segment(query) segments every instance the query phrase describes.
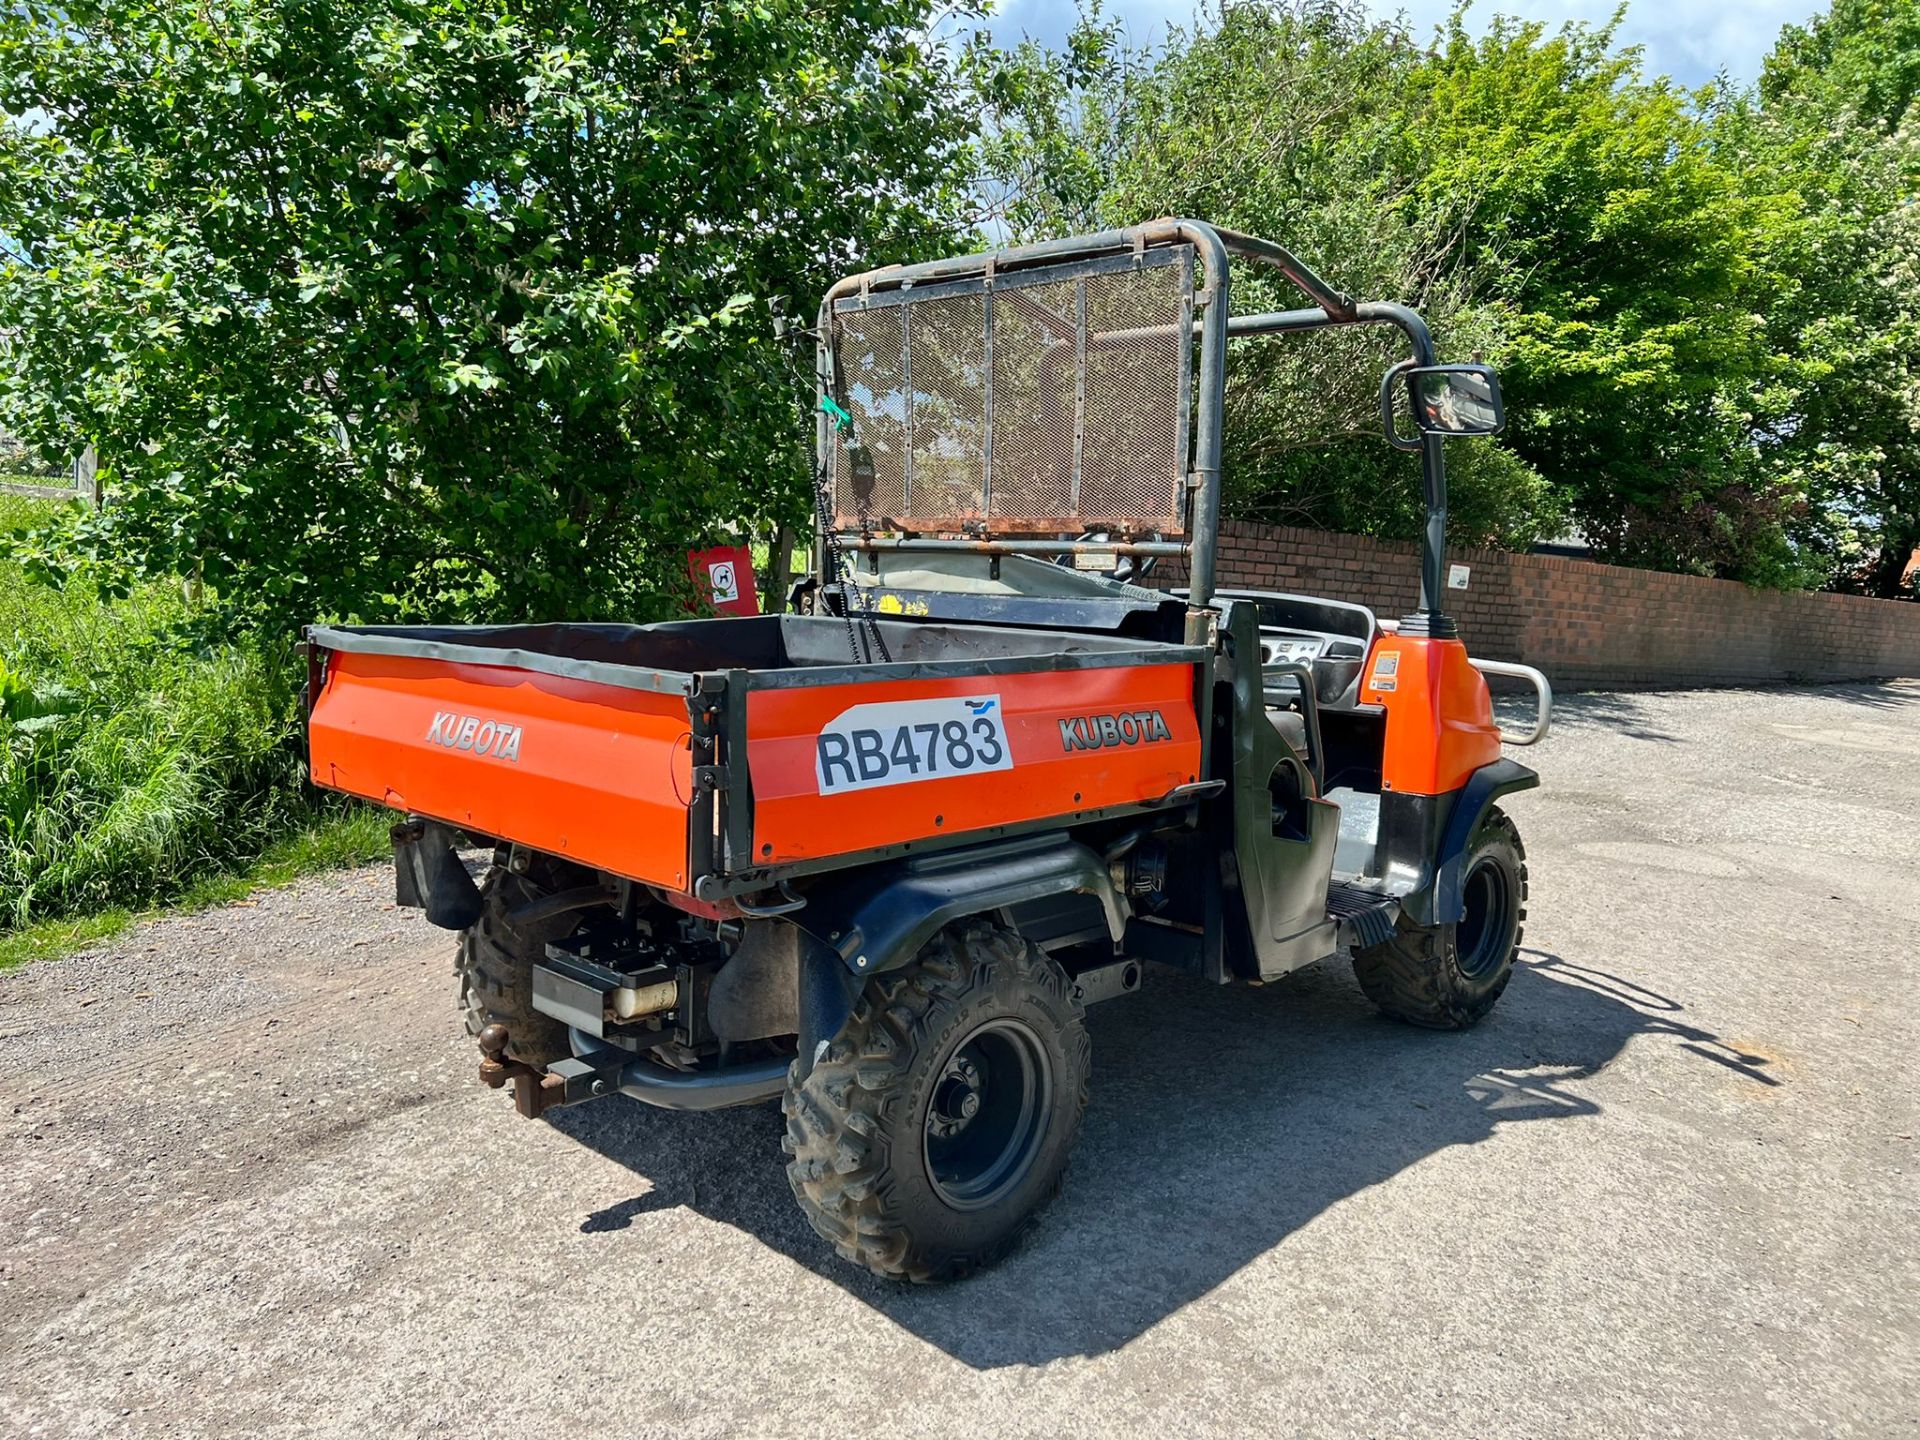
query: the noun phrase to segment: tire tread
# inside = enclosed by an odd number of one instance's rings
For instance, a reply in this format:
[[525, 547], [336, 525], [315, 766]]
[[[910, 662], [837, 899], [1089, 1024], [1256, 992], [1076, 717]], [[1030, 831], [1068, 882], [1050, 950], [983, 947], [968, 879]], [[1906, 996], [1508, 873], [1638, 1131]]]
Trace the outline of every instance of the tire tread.
[[804, 1077], [796, 1059], [783, 1102], [788, 1178], [800, 1207], [814, 1228], [844, 1258], [887, 1278], [926, 1284], [953, 1280], [996, 1262], [1015, 1247], [1038, 1213], [1060, 1191], [1061, 1172], [1052, 1176], [1038, 1202], [993, 1243], [962, 1254], [920, 1245], [895, 1204], [888, 1136], [933, 1016], [940, 1005], [960, 1001], [995, 973], [1042, 990], [1073, 1019], [1065, 1035], [1077, 1062], [1072, 1124], [1076, 1129], [1087, 1102], [1091, 1047], [1065, 972], [1015, 931], [981, 919], [949, 926], [934, 938], [911, 967], [874, 978], [856, 1002], [845, 1027]]
[[[1486, 1016], [1503, 992], [1511, 975], [1510, 961], [1492, 987], [1475, 994], [1464, 986], [1451, 958], [1451, 927], [1418, 927], [1403, 922], [1394, 936], [1383, 944], [1356, 952], [1353, 963], [1356, 976], [1369, 1001], [1388, 1016], [1425, 1028], [1456, 1030], [1470, 1027]], [[1471, 845], [1475, 852], [1490, 840], [1511, 846], [1517, 871], [1516, 918], [1512, 949], [1516, 953], [1523, 938], [1527, 910], [1528, 872], [1524, 847], [1515, 823], [1498, 807], [1492, 807], [1476, 829]]]
[[474, 1038], [489, 1024], [499, 1023], [509, 1031], [511, 1056], [528, 1064], [544, 1066], [571, 1054], [566, 1026], [532, 1008], [531, 967], [545, 957], [545, 945], [557, 937], [553, 923], [532, 932], [514, 928], [506, 918], [510, 911], [549, 892], [546, 887], [495, 862], [481, 883], [483, 910], [476, 924], [460, 933], [454, 960], [466, 1032]]

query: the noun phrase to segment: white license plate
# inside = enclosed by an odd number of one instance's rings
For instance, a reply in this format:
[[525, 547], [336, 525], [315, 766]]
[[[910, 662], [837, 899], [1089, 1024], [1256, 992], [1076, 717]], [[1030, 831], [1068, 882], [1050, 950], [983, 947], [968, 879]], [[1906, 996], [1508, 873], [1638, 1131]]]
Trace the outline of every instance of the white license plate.
[[1013, 763], [1005, 733], [1000, 697], [996, 694], [855, 705], [837, 716], [816, 736], [816, 775], [819, 793], [824, 795], [1011, 769]]

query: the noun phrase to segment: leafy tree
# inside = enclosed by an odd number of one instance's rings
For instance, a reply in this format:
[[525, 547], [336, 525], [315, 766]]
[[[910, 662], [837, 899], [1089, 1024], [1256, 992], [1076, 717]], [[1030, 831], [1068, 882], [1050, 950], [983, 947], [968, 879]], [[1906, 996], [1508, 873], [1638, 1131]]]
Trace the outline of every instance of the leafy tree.
[[1757, 94], [1740, 96], [1716, 115], [1717, 137], [1749, 188], [1774, 192], [1786, 201], [1767, 237], [1768, 287], [1755, 303], [1779, 349], [1793, 358], [1778, 417], [1764, 443], [1776, 464], [1793, 472], [1817, 499], [1800, 531], [1804, 549], [1823, 560], [1833, 585], [1887, 597], [1913, 597], [1900, 581], [1920, 535], [1920, 387], [1914, 382], [1913, 357], [1920, 352], [1920, 216], [1913, 201], [1920, 184], [1920, 121], [1913, 109], [1920, 78], [1920, 4], [1913, 0], [1840, 0], [1828, 15], [1785, 30], [1764, 68]]
[[[1097, 7], [1086, 11], [1062, 54], [1024, 45], [996, 76], [981, 153], [1007, 228], [1024, 238], [1184, 213], [1280, 239], [1349, 293], [1409, 301], [1425, 312], [1445, 353], [1459, 359], [1502, 349], [1498, 315], [1472, 305], [1452, 216], [1417, 209], [1418, 151], [1406, 115], [1418, 105], [1418, 52], [1404, 32], [1339, 3], [1227, 5], [1212, 28], [1173, 31], [1158, 53], [1129, 52]], [[1397, 332], [1365, 331], [1292, 336], [1235, 348], [1230, 357], [1226, 503], [1236, 515], [1366, 533], [1411, 536], [1421, 521], [1417, 465], [1380, 441], [1376, 391], [1383, 368], [1405, 352]], [[1477, 444], [1450, 452], [1453, 533], [1460, 539], [1524, 545], [1558, 525], [1558, 510], [1541, 476], [1509, 450]], [[1235, 310], [1287, 308], [1302, 302], [1287, 285], [1250, 267], [1235, 277]]]
[[984, 123], [977, 144], [977, 180], [997, 225], [1015, 242], [1095, 231], [1105, 224], [1103, 203], [1122, 156], [1132, 121], [1131, 89], [1149, 60], [1131, 51], [1122, 24], [1106, 17], [1100, 0], [1082, 0], [1079, 18], [1058, 52], [1029, 37], [1002, 53], [985, 33], [976, 37], [967, 54], [967, 78], [979, 96]]
[[792, 0], [239, 0], [213, 8], [183, 0], [17, 0], [0, 21], [0, 179], [0, 327], [17, 337], [0, 385], [0, 418], [50, 452], [96, 441], [111, 505], [41, 539], [41, 560], [198, 576], [252, 616], [283, 627], [316, 616], [644, 616], [670, 606], [685, 544], [723, 524], [759, 528], [805, 514], [809, 463], [790, 360], [772, 340], [771, 308], [799, 315], [856, 256], [907, 257], [946, 246], [968, 197], [956, 155], [969, 130], [950, 55], [930, 41], [925, 0], [862, 0], [822, 13]]
[[1419, 138], [1421, 207], [1436, 213], [1464, 212], [1460, 244], [1478, 296], [1499, 310], [1507, 343], [1502, 358], [1516, 450], [1555, 482], [1589, 538], [1612, 560], [1776, 583], [1801, 581], [1787, 538], [1789, 520], [1806, 499], [1751, 443], [1756, 411], [1784, 364], [1759, 317], [1743, 302], [1751, 277], [1763, 264], [1763, 224], [1778, 202], [1748, 190], [1720, 155], [1692, 97], [1641, 75], [1637, 51], [1616, 49], [1611, 28], [1568, 27], [1552, 35], [1540, 24], [1497, 20], [1476, 40], [1457, 11], [1421, 70], [1425, 100], [1409, 121]]
[[[1694, 94], [1643, 74], [1638, 52], [1617, 45], [1613, 26], [1559, 29], [1498, 18], [1476, 38], [1458, 11], [1428, 45], [1335, 0], [1244, 0], [1150, 54], [1127, 53], [1096, 8], [1060, 55], [1023, 47], [992, 96], [982, 151], [1010, 230], [1031, 235], [1175, 212], [1200, 214], [1285, 239], [1343, 288], [1419, 305], [1450, 355], [1482, 354], [1503, 369], [1512, 427], [1501, 445], [1453, 449], [1458, 535], [1525, 545], [1569, 514], [1608, 559], [1784, 586], [1870, 572], [1882, 593], [1910, 546], [1913, 340], [1906, 313], [1916, 271], [1909, 107], [1920, 65], [1916, 0], [1842, 0], [1830, 16], [1785, 34], [1757, 95], [1722, 82]], [[1324, 443], [1371, 433], [1371, 383], [1390, 352], [1384, 340], [1344, 334], [1269, 345], [1235, 358], [1228, 501], [1240, 513], [1385, 534], [1413, 533], [1415, 496], [1384, 448]], [[1241, 303], [1291, 300], [1257, 281], [1243, 287]]]
[[1785, 26], [1772, 52], [1765, 59], [1758, 93], [1769, 108], [1795, 97], [1822, 100], [1830, 113], [1845, 108], [1861, 121], [1888, 134], [1898, 130], [1920, 91], [1920, 7], [1908, 0], [1835, 0], [1827, 14], [1814, 17], [1803, 26]]

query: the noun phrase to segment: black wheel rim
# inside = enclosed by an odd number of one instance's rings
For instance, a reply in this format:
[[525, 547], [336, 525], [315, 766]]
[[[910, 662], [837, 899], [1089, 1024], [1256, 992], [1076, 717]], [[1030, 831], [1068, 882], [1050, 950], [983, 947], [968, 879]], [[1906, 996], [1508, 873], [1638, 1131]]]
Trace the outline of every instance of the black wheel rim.
[[1464, 912], [1456, 927], [1457, 963], [1462, 974], [1470, 978], [1482, 978], [1497, 971], [1504, 960], [1512, 925], [1512, 894], [1505, 870], [1491, 859], [1484, 859], [1470, 870], [1463, 887]]
[[1047, 1129], [1053, 1091], [1052, 1067], [1037, 1034], [1023, 1022], [1002, 1017], [975, 1028], [951, 1051], [932, 1089], [924, 1126], [925, 1162], [935, 1192], [944, 1203], [957, 1210], [977, 1210], [991, 1206], [1016, 1189], [1031, 1171]]

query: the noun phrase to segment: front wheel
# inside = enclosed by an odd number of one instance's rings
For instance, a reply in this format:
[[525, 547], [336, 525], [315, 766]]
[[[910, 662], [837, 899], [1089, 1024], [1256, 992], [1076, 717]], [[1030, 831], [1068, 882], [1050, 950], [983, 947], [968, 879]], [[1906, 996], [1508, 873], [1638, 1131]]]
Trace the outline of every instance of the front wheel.
[[952, 925], [935, 937], [908, 968], [871, 979], [844, 1026], [803, 1079], [796, 1061], [783, 1104], [790, 1184], [809, 1222], [842, 1256], [889, 1278], [928, 1282], [959, 1278], [1004, 1256], [1059, 1187], [1087, 1100], [1091, 1047], [1066, 973], [1012, 929], [977, 920]]
[[1384, 1013], [1412, 1024], [1441, 1029], [1465, 1029], [1485, 1017], [1506, 987], [1523, 932], [1527, 894], [1527, 872], [1523, 846], [1512, 820], [1496, 807], [1490, 808], [1471, 838], [1462, 881], [1464, 912], [1458, 923], [1423, 927], [1402, 922], [1391, 940], [1355, 954], [1354, 971], [1365, 994]]

